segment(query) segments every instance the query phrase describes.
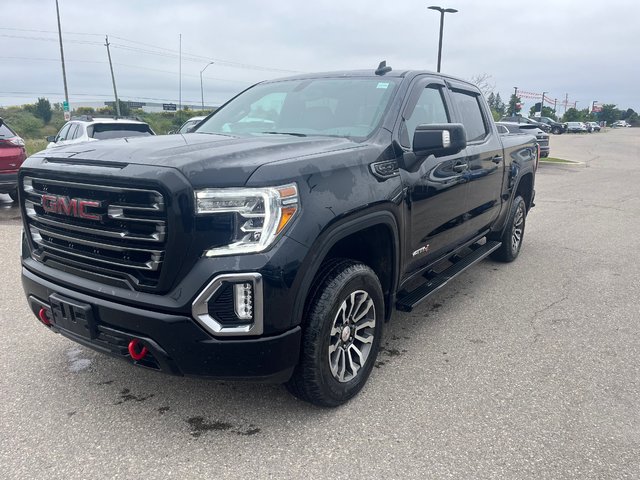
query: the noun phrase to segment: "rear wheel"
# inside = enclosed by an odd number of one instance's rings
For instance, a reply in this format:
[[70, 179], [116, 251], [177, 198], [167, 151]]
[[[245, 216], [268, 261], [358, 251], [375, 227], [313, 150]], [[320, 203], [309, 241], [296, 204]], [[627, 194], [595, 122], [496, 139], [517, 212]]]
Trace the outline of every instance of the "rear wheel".
[[345, 403], [360, 391], [369, 377], [379, 350], [384, 320], [384, 304], [381, 286], [376, 274], [366, 265], [349, 260], [336, 263], [324, 271], [312, 291], [303, 329], [302, 351], [300, 361], [287, 385], [288, 390], [299, 398], [320, 406], [334, 407]]
[[9, 192], [8, 193], [8, 194], [13, 201], [16, 202], [18, 201], [18, 193], [17, 188]]
[[504, 262], [510, 262], [516, 259], [519, 254], [523, 242], [527, 211], [524, 199], [518, 194], [514, 199], [511, 208], [508, 221], [505, 229], [500, 239], [502, 246], [492, 253], [492, 257], [496, 260]]

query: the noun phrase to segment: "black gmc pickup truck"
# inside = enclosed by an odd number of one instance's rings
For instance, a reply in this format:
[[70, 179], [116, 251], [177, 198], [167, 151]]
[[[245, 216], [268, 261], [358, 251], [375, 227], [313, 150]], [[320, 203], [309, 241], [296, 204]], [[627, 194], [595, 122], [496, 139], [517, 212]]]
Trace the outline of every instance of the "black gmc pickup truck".
[[382, 64], [377, 70], [316, 74], [259, 83], [229, 101], [188, 134], [103, 141], [64, 147], [30, 156], [19, 172], [20, 201], [24, 223], [22, 242], [22, 283], [32, 311], [46, 327], [82, 344], [142, 366], [174, 374], [285, 383], [295, 396], [319, 405], [336, 406], [355, 396], [368, 378], [379, 350], [384, 326], [395, 308], [407, 312], [471, 265], [490, 255], [507, 263], [517, 257], [522, 243], [526, 216], [534, 201], [534, 182], [538, 151], [534, 136], [500, 137], [480, 91], [469, 83], [439, 74], [415, 71], [396, 72]]

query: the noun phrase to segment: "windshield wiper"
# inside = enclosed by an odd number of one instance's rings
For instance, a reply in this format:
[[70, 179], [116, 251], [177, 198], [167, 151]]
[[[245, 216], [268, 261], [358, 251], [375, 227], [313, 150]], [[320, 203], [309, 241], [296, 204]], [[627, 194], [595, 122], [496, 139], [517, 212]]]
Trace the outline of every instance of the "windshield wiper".
[[270, 131], [259, 132], [265, 134], [274, 134], [287, 135], [299, 137], [306, 137], [307, 135], [302, 133], [290, 132]]

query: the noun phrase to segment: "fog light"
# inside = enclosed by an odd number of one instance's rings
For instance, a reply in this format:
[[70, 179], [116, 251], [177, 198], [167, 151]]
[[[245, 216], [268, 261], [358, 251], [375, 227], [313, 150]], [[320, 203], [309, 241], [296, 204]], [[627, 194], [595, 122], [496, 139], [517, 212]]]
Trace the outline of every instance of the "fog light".
[[234, 284], [234, 311], [239, 320], [251, 320], [253, 317], [253, 288], [252, 284], [248, 282]]

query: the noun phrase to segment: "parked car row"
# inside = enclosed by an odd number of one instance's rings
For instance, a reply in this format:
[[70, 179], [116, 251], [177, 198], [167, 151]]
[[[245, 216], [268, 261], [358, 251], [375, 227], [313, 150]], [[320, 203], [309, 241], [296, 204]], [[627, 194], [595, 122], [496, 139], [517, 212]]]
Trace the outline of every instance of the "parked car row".
[[505, 122], [496, 122], [498, 132], [502, 135], [509, 135], [518, 134], [535, 135], [540, 151], [540, 157], [548, 157], [550, 153], [549, 134], [532, 124], [525, 123]]
[[560, 123], [548, 117], [527, 118], [519, 115], [515, 115], [513, 116], [504, 116], [498, 121], [503, 122], [532, 125], [542, 130], [547, 133], [560, 134], [567, 132], [567, 127], [566, 123]]
[[567, 131], [571, 133], [585, 133], [600, 132], [601, 128], [597, 122], [567, 122]]
[[620, 120], [615, 122], [611, 125], [613, 128], [626, 127], [631, 127], [631, 124], [630, 124], [624, 120]]

